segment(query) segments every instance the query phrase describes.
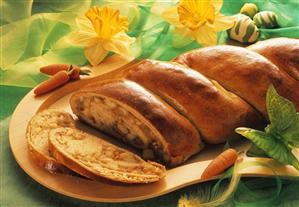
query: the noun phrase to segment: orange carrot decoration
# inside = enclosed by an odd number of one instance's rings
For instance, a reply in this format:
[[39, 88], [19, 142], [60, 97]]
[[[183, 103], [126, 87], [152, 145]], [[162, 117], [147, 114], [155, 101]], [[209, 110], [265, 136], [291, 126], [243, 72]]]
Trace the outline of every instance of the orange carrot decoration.
[[84, 70], [80, 68], [80, 67], [76, 65], [64, 64], [50, 64], [52, 65], [45, 66], [40, 68], [40, 72], [41, 72], [48, 75], [54, 75], [60, 71], [67, 71], [69, 74], [71, 80], [80, 79], [80, 75], [90, 75], [88, 74], [92, 71], [88, 70]]
[[50, 64], [52, 65], [45, 66], [40, 68], [40, 72], [41, 72], [48, 75], [54, 75], [60, 71], [68, 71], [72, 65], [66, 64]]
[[53, 90], [54, 89], [68, 82], [70, 78], [68, 72], [63, 70], [64, 71], [60, 71], [53, 76], [49, 79], [41, 83], [34, 91], [35, 95], [38, 96]]
[[228, 168], [234, 164], [237, 159], [238, 155], [237, 151], [234, 149], [231, 148], [226, 150], [216, 157], [207, 167], [204, 171], [201, 176], [201, 179], [208, 179], [212, 177], [220, 174], [226, 170]]

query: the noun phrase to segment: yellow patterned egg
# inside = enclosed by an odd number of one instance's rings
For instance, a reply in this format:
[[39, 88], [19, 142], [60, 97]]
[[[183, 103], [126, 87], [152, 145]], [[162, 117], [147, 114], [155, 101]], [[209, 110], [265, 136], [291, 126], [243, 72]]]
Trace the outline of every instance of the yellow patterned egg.
[[248, 16], [251, 18], [253, 18], [256, 13], [258, 12], [258, 8], [255, 4], [251, 3], [245, 3], [242, 8], [241, 7], [240, 13]]
[[236, 18], [234, 26], [229, 30], [228, 29], [228, 34], [231, 39], [238, 41], [242, 43], [251, 43], [256, 42], [259, 36], [259, 31], [253, 20], [249, 17], [245, 15], [241, 14], [237, 14], [239, 15], [236, 15]]
[[274, 12], [270, 11], [263, 11], [256, 14], [253, 19], [255, 23], [258, 27], [267, 28], [274, 28], [278, 27], [277, 19], [277, 15]]

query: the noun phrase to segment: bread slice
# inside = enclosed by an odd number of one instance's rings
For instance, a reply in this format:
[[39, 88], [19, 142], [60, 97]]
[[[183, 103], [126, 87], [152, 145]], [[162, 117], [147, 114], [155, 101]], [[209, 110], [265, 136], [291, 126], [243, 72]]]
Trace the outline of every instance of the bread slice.
[[166, 172], [165, 167], [157, 163], [143, 160], [138, 156], [126, 150], [122, 149], [96, 137], [74, 128], [58, 128], [50, 130], [49, 136], [49, 148], [55, 159], [69, 168], [81, 175], [88, 178], [96, 180], [101, 180], [104, 178], [114, 181], [129, 183], [148, 183], [157, 181], [164, 177]]
[[118, 138], [126, 143], [143, 150], [143, 158], [161, 162], [170, 166], [175, 166], [180, 164], [199, 151], [204, 147], [199, 134], [194, 126], [183, 116], [161, 99], [138, 84], [131, 81], [121, 80], [110, 80], [103, 82], [99, 82], [74, 93], [70, 100], [71, 107], [73, 111], [80, 119], [97, 128]]
[[60, 173], [70, 173], [70, 170], [58, 162], [49, 154], [48, 140], [49, 130], [59, 127], [75, 127], [75, 123], [71, 115], [65, 112], [57, 111], [52, 109], [48, 109], [41, 112], [35, 115], [30, 121], [27, 127], [26, 137], [28, 142], [28, 146], [30, 154], [33, 159], [38, 165], [51, 172], [55, 173], [59, 172]]

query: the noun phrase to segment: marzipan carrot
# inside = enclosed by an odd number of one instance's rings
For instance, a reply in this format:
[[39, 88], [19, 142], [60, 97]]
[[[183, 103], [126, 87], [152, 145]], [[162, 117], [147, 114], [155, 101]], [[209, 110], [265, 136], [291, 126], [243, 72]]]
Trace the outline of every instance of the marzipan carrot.
[[67, 71], [60, 71], [57, 73], [49, 79], [41, 83], [34, 91], [35, 95], [38, 96], [48, 92], [68, 82], [70, 78], [69, 79], [69, 75]]
[[40, 68], [40, 72], [41, 72], [48, 75], [54, 75], [60, 71], [67, 71], [69, 74], [71, 80], [73, 80], [80, 79], [80, 75], [90, 75], [88, 74], [92, 71], [84, 69], [86, 70], [84, 70], [80, 68], [80, 67], [76, 65], [62, 64], [54, 64], [46, 66]]
[[238, 155], [237, 151], [235, 149], [229, 148], [216, 157], [207, 167], [204, 171], [201, 176], [201, 179], [208, 179], [212, 177], [220, 174], [226, 170], [228, 168], [234, 164], [237, 159]]
[[71, 65], [67, 64], [50, 64], [52, 65], [45, 66], [40, 68], [40, 72], [41, 72], [48, 75], [55, 75], [57, 72], [62, 71], [68, 71], [70, 69]]

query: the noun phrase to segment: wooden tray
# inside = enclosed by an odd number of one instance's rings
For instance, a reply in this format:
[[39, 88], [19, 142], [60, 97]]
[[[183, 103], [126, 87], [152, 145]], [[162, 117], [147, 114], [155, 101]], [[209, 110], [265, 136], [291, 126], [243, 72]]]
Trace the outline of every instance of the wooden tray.
[[[33, 91], [28, 93], [19, 104], [13, 113], [9, 128], [9, 138], [11, 148], [16, 160], [22, 169], [31, 177], [42, 185], [64, 195], [84, 200], [102, 202], [127, 202], [147, 199], [159, 196], [176, 190], [186, 186], [206, 181], [200, 179], [202, 172], [215, 156], [217, 156], [223, 149], [223, 145], [218, 145], [208, 146], [200, 153], [192, 158], [184, 165], [168, 170], [165, 178], [158, 182], [150, 184], [133, 185], [113, 184], [103, 183], [73, 176], [58, 174], [52, 174], [37, 166], [29, 157], [25, 135], [27, 124], [33, 115], [42, 110], [49, 108], [61, 109], [71, 113], [68, 101], [71, 93], [79, 89], [85, 84], [95, 81], [113, 77], [121, 77], [124, 71], [136, 64], [135, 60], [129, 63], [128, 60], [121, 59], [119, 56], [113, 56], [96, 68], [92, 68], [92, 76], [78, 81], [71, 82], [51, 93], [37, 98], [34, 97]], [[265, 163], [273, 167], [278, 175], [283, 176], [299, 176], [299, 172], [290, 166], [285, 166], [278, 163], [271, 159], [261, 158], [245, 158], [243, 162], [252, 161], [257, 161]], [[272, 176], [272, 171], [268, 168], [259, 166], [257, 167], [250, 167], [242, 170], [243, 176]], [[101, 138], [109, 140], [115, 144], [122, 146], [122, 144], [87, 126], [79, 123], [78, 127]], [[247, 150], [250, 144], [244, 138], [235, 142], [235, 147], [239, 150]]]

